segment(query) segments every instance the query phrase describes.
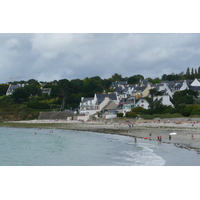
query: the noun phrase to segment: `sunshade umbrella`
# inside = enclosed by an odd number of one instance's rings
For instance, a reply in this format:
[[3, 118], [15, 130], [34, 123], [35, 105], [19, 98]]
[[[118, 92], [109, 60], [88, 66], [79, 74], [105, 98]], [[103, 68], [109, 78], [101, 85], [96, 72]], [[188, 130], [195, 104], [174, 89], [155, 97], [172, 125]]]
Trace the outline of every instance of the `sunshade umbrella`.
[[177, 133], [173, 132], [171, 133], [168, 134], [170, 135], [177, 135]]

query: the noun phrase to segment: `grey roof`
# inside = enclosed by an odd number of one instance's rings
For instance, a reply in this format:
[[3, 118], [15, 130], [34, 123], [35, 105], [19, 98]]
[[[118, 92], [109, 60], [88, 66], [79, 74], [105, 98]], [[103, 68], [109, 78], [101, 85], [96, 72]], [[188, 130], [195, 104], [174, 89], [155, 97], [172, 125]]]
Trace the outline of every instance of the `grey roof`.
[[104, 110], [112, 110], [116, 108], [117, 106], [117, 104], [112, 101], [110, 101], [101, 109]]
[[126, 87], [125, 87], [122, 92], [123, 93], [127, 93], [128, 92], [128, 88]]
[[144, 79], [140, 81], [139, 84], [140, 85], [147, 85], [149, 83], [147, 79]]
[[158, 102], [158, 101], [162, 102], [163, 101], [163, 97], [159, 98], [155, 98], [154, 101], [154, 102]]
[[142, 98], [139, 98], [135, 99], [135, 103], [137, 104], [140, 100], [148, 101], [146, 99], [141, 97]]
[[81, 102], [81, 103], [85, 103], [85, 102], [93, 100], [95, 98], [84, 98]]
[[197, 92], [200, 93], [200, 86], [189, 86], [189, 89]]
[[124, 90], [123, 89], [120, 85], [119, 87], [116, 87], [114, 91], [115, 92], [120, 93]]
[[117, 100], [117, 97], [115, 93], [112, 93], [108, 94], [96, 94], [97, 100], [97, 105], [101, 104], [104, 100], [107, 96], [108, 97], [112, 100]]
[[148, 87], [146, 86], [139, 86], [134, 89], [138, 91], [139, 89], [139, 91], [143, 91]]
[[127, 81], [115, 81], [117, 82], [112, 82], [111, 87], [118, 87], [120, 85], [127, 85]]
[[122, 85], [126, 85], [127, 83], [127, 81], [118, 81], [118, 84]]
[[8, 89], [6, 93], [8, 94], [12, 94], [15, 89], [22, 87], [22, 85], [9, 85]]
[[192, 80], [179, 80], [177, 81], [164, 81], [161, 83], [166, 83], [170, 89], [174, 88], [178, 88], [177, 89], [181, 87], [184, 81], [186, 81], [187, 85], [190, 85], [192, 82]]

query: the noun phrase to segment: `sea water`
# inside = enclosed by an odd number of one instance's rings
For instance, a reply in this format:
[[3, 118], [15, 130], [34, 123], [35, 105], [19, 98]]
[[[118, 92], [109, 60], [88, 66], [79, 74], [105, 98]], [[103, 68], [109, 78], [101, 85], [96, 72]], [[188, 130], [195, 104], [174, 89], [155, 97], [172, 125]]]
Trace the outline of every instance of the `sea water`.
[[137, 139], [136, 143], [132, 137], [82, 131], [76, 131], [56, 129], [45, 129], [23, 128], [8, 128], [0, 127], [0, 166], [161, 166], [165, 165], [176, 166], [200, 166], [200, 156], [197, 151], [178, 148], [172, 144], [162, 143], [151, 140]]

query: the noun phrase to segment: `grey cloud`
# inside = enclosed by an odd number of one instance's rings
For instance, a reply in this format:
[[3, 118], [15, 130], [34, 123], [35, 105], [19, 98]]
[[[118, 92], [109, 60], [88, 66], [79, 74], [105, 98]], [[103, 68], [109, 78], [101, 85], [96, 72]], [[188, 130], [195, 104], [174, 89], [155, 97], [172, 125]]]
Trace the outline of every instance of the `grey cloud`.
[[86, 77], [99, 76], [103, 78], [109, 78], [115, 73], [119, 73], [124, 77], [128, 77], [139, 73], [145, 77], [161, 77], [164, 73], [169, 74], [173, 72], [178, 73], [186, 70], [187, 67], [191, 67], [198, 68], [200, 61], [199, 55], [200, 51], [200, 34], [115, 34], [57, 34], [0, 34], [0, 65], [1, 71], [0, 82], [5, 82], [9, 81], [9, 77], [13, 76], [20, 77], [27, 76], [44, 81], [58, 80], [62, 78], [72, 79], [77, 78], [82, 79]]

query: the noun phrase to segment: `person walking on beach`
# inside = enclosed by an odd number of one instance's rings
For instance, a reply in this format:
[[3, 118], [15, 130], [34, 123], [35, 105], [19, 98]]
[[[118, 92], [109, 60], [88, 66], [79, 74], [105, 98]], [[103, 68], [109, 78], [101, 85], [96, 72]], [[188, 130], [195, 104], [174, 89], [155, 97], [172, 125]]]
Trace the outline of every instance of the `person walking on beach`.
[[161, 142], [162, 141], [162, 137], [160, 136], [159, 140], [160, 139], [159, 141]]
[[137, 139], [138, 138], [134, 137], [134, 141], [136, 144], [137, 140]]
[[171, 135], [169, 135], [169, 140], [171, 140]]
[[152, 133], [149, 134], [149, 139], [151, 139]]

